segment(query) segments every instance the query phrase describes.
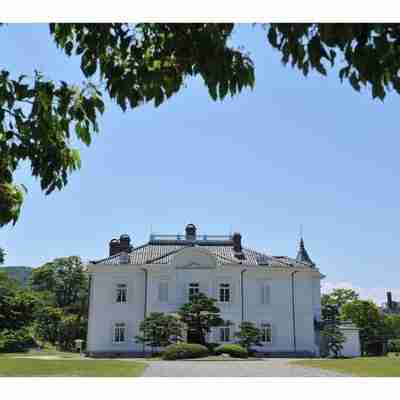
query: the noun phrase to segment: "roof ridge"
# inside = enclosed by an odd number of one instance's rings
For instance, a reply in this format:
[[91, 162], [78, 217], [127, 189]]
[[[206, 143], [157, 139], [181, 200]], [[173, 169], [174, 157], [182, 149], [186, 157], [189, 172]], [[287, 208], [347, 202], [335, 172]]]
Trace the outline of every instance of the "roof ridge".
[[212, 255], [216, 255], [215, 256], [229, 261], [233, 261], [238, 264], [241, 264], [241, 262], [234, 259], [235, 258], [228, 257], [227, 257], [216, 253]]
[[177, 249], [173, 250], [155, 258], [147, 260], [146, 263], [146, 264], [150, 264], [156, 261], [158, 261], [164, 258], [174, 254], [184, 249], [193, 246], [184, 245], [183, 246]]
[[141, 249], [149, 245], [151, 245], [150, 242], [148, 242], [132, 249], [131, 252], [127, 253], [129, 254], [133, 253], [136, 250]]
[[103, 262], [104, 261], [112, 260], [118, 257], [123, 252], [119, 252], [111, 256], [109, 256], [97, 261], [93, 261], [92, 263], [94, 264], [98, 264]]

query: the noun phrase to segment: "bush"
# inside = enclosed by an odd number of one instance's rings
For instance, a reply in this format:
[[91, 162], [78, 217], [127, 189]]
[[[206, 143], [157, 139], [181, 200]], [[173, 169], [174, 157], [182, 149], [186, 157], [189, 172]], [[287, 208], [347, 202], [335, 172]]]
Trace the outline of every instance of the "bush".
[[389, 340], [388, 345], [388, 351], [391, 352], [397, 353], [400, 352], [400, 339], [391, 339], [393, 340]]
[[180, 344], [175, 344], [167, 346], [163, 351], [162, 358], [166, 360], [173, 360], [189, 358], [198, 358], [205, 357], [209, 355], [209, 351], [206, 347], [199, 344], [178, 343]]
[[206, 343], [206, 347], [207, 347], [210, 353], [215, 353], [215, 349], [221, 344], [212, 342], [210, 343]]
[[32, 337], [26, 329], [23, 328], [16, 331], [13, 331], [6, 329], [0, 332], [0, 353], [15, 352], [22, 352], [26, 351], [35, 346], [35, 342]]
[[228, 354], [232, 357], [237, 358], [246, 358], [248, 357], [248, 353], [246, 349], [241, 346], [237, 344], [224, 344], [219, 346], [215, 349], [215, 353], [218, 354]]

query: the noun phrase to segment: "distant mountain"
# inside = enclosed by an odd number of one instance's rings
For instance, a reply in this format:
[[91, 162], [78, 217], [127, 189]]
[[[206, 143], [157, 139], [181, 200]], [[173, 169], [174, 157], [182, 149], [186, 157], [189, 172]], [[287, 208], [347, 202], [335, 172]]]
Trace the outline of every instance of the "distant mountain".
[[27, 285], [32, 273], [32, 268], [27, 266], [2, 266], [4, 267], [0, 267], [0, 272], [5, 272], [11, 280], [12, 279], [13, 279], [20, 283], [23, 286], [27, 286]]

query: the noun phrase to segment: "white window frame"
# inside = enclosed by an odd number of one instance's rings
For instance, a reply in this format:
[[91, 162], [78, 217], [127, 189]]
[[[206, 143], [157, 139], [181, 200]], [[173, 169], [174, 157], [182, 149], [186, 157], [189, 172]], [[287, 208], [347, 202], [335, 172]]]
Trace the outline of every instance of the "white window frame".
[[[116, 287], [115, 294], [116, 292], [115, 302], [118, 304], [126, 304], [128, 301], [128, 285], [125, 283], [118, 283], [117, 285], [116, 283]], [[125, 294], [124, 296], [122, 295]], [[123, 300], [124, 298], [124, 302]]]
[[199, 282], [190, 282], [188, 286], [188, 298], [190, 302], [192, 297], [193, 296], [200, 293], [200, 286]]
[[[267, 322], [264, 322], [260, 324], [260, 329], [262, 333], [261, 334], [261, 338], [260, 342], [264, 344], [271, 344], [273, 339], [272, 328], [272, 324]], [[268, 336], [269, 336], [269, 340], [262, 340], [268, 338]], [[267, 333], [269, 330], [269, 335]]]
[[219, 291], [218, 296], [220, 304], [221, 303], [230, 303], [231, 301], [231, 295], [232, 293], [231, 288], [231, 284], [229, 283], [224, 282], [219, 284]]
[[[169, 282], [166, 280], [160, 280], [158, 286], [158, 299], [159, 303], [168, 303], [169, 299]], [[163, 290], [162, 287], [163, 285], [165, 290], [164, 295], [165, 293], [165, 298], [162, 297]]]
[[229, 343], [231, 340], [231, 331], [230, 326], [223, 326], [219, 327], [219, 342], [222, 343]]
[[[114, 324], [113, 335], [113, 343], [116, 344], [122, 344], [126, 342], [126, 323], [124, 322], [118, 322]], [[123, 340], [120, 340], [120, 339], [122, 335], [123, 336]], [[123, 332], [123, 334], [121, 335], [121, 329]], [[118, 331], [118, 335], [117, 333]], [[118, 337], [118, 341], [117, 339]]]

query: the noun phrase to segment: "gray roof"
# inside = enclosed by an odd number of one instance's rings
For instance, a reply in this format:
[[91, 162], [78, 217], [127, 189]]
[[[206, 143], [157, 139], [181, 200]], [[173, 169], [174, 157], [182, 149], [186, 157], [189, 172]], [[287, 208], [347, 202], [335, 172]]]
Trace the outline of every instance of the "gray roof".
[[277, 263], [286, 266], [294, 266], [297, 260], [287, 257], [276, 257], [264, 254], [254, 250], [246, 248], [242, 248], [242, 253], [235, 252], [231, 243], [223, 242], [221, 245], [214, 241], [212, 245], [207, 241], [190, 242], [182, 240], [180, 241], [161, 241], [155, 242], [151, 241], [144, 245], [135, 248], [129, 253], [119, 253], [101, 260], [91, 261], [96, 264], [115, 264], [126, 263], [126, 258], [128, 258], [128, 263], [137, 265], [150, 264], [170, 264], [176, 253], [186, 248], [195, 247], [199, 247], [207, 250], [216, 257], [217, 265], [232, 264], [261, 265], [265, 266], [273, 263]]
[[305, 249], [304, 242], [303, 238], [301, 238], [299, 246], [299, 249], [296, 257], [296, 261], [306, 263], [313, 265], [314, 264], [309, 255], [308, 254], [307, 250]]

